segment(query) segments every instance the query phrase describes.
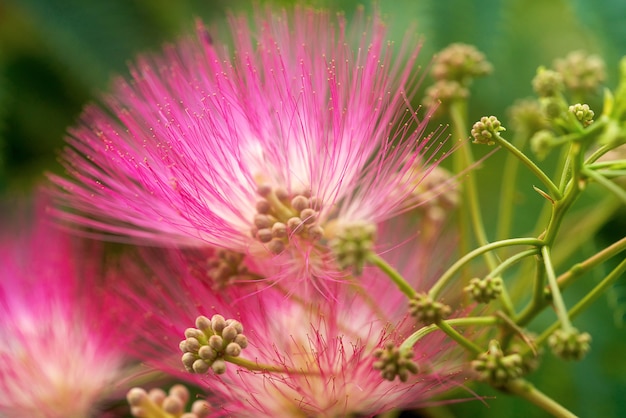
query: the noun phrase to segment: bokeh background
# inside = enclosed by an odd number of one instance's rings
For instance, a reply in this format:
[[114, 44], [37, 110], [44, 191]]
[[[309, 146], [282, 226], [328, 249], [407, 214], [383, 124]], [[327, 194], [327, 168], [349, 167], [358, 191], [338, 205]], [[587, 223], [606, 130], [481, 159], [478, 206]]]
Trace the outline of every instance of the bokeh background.
[[[193, 31], [193, 18], [200, 17], [213, 26], [224, 26], [227, 13], [251, 10], [264, 1], [230, 0], [2, 0], [0, 4], [0, 201], [29, 194], [35, 185], [44, 181], [43, 172], [62, 172], [57, 156], [67, 127], [75, 122], [83, 106], [106, 89], [113, 74], [127, 74], [127, 64], [139, 52], [158, 51], [161, 44]], [[434, 52], [453, 42], [472, 43], [484, 52], [496, 69], [491, 76], [476, 81], [472, 87], [470, 122], [481, 116], [495, 114], [506, 124], [506, 109], [517, 99], [533, 96], [530, 82], [539, 65], [550, 66], [555, 58], [580, 49], [601, 55], [607, 63], [607, 87], [615, 87], [619, 59], [626, 54], [626, 0], [400, 0], [390, 1], [318, 0], [304, 3], [344, 11], [349, 19], [360, 3], [368, 12], [379, 9], [389, 25], [389, 38], [399, 42], [410, 26], [425, 40], [420, 62], [427, 67]], [[565, 363], [547, 354], [541, 369], [528, 378], [541, 389], [584, 417], [626, 417], [626, 278], [622, 278], [611, 291], [576, 321], [577, 327], [591, 333], [594, 339], [590, 355], [580, 363]], [[441, 416], [464, 417], [542, 417], [546, 414], [522, 401], [494, 391], [477, 383], [470, 388], [487, 397], [486, 402], [472, 401], [437, 411]], [[486, 219], [495, 219], [504, 153], [495, 153], [477, 170]], [[535, 222], [541, 201], [531, 188], [532, 181], [527, 175], [511, 186], [519, 189], [515, 203], [521, 208], [516, 215], [514, 234], [527, 233]], [[626, 229], [626, 210], [617, 210], [590, 243], [586, 241], [572, 258], [579, 258], [624, 236]], [[592, 213], [597, 200], [593, 190], [577, 206], [578, 213]], [[573, 300], [590, 286], [583, 283], [569, 290], [565, 298]], [[582, 280], [595, 281], [602, 272], [596, 272]], [[273, 1], [276, 6], [289, 6], [293, 1]], [[426, 76], [421, 91], [432, 81]], [[550, 158], [541, 164], [550, 166]]]

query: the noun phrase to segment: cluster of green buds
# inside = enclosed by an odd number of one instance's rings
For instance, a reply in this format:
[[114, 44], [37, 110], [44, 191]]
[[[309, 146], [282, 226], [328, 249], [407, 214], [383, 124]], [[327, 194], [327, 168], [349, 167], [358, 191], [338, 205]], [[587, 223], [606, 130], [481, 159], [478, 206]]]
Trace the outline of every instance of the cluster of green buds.
[[474, 124], [471, 130], [471, 134], [474, 139], [474, 143], [480, 144], [491, 145], [495, 144], [494, 138], [499, 137], [499, 133], [506, 130], [501, 124], [497, 117], [493, 116], [488, 117], [484, 116]]
[[361, 274], [369, 256], [373, 248], [376, 236], [376, 226], [368, 222], [356, 222], [339, 226], [333, 237], [328, 244], [340, 268], [344, 269], [351, 268], [357, 277]]
[[383, 378], [392, 382], [397, 376], [403, 382], [407, 381], [410, 374], [417, 374], [419, 371], [418, 365], [412, 360], [414, 354], [412, 350], [403, 350], [395, 346], [394, 342], [388, 341], [384, 346], [384, 348], [380, 348], [374, 351], [373, 355], [377, 359], [373, 364], [374, 370], [380, 370]]
[[593, 94], [606, 79], [605, 63], [599, 56], [589, 54], [584, 51], [573, 51], [563, 58], [556, 59], [553, 66], [562, 76], [564, 86], [575, 95], [582, 96]]
[[488, 277], [484, 279], [476, 278], [471, 279], [468, 285], [463, 290], [468, 293], [473, 300], [478, 303], [488, 303], [492, 300], [497, 299], [503, 291], [503, 282], [501, 277]]
[[[547, 126], [535, 130], [535, 134], [531, 139], [531, 149], [540, 158], [544, 158], [551, 148], [563, 142], [556, 141], [557, 136], [579, 131], [581, 124], [584, 129], [594, 122], [595, 113], [588, 104], [577, 102], [590, 97], [597, 92], [606, 77], [603, 61], [597, 56], [580, 51], [576, 51], [571, 53], [564, 58], [555, 60], [553, 69], [539, 68], [532, 83], [535, 91], [539, 97], [544, 117], [550, 122], [551, 128]], [[575, 104], [568, 102], [567, 97], [572, 97]]]
[[441, 104], [445, 105], [455, 100], [466, 99], [469, 95], [469, 86], [474, 78], [489, 75], [492, 71], [492, 66], [486, 59], [484, 54], [471, 45], [460, 43], [455, 43], [450, 45], [438, 53], [434, 60], [431, 73], [436, 82], [426, 90], [426, 96], [424, 100], [424, 105], [428, 108], [433, 109]]
[[492, 340], [489, 344], [489, 348], [487, 352], [483, 353], [475, 360], [471, 364], [472, 368], [478, 375], [478, 379], [487, 383], [495, 387], [502, 387], [513, 380], [517, 379], [523, 375], [523, 363], [521, 355], [517, 353], [513, 353], [505, 355], [497, 340]]
[[569, 110], [584, 127], [586, 127], [593, 123], [593, 119], [595, 115], [594, 111], [590, 109], [589, 105], [577, 103], [577, 104], [569, 106]]
[[157, 388], [151, 389], [148, 393], [143, 389], [136, 387], [131, 389], [127, 394], [127, 401], [131, 408], [131, 416], [139, 418], [203, 418], [208, 417], [211, 411], [209, 403], [203, 400], [197, 400], [193, 403], [189, 412], [185, 412], [185, 407], [190, 397], [189, 391], [183, 385], [175, 385], [170, 388], [169, 393]]
[[201, 374], [206, 373], [210, 368], [217, 374], [225, 374], [227, 357], [238, 357], [242, 350], [246, 348], [248, 343], [247, 339], [243, 334], [243, 325], [234, 319], [226, 320], [223, 316], [216, 314], [210, 319], [204, 316], [199, 316], [196, 320], [196, 328], [188, 328], [185, 332], [186, 339], [179, 344], [182, 353], [182, 362], [188, 372]]
[[549, 338], [548, 342], [554, 354], [566, 360], [581, 360], [587, 353], [590, 349], [591, 336], [587, 332], [581, 333], [577, 329], [573, 328], [568, 330], [562, 329], [556, 330]]
[[451, 312], [450, 306], [434, 300], [427, 294], [421, 293], [417, 293], [409, 302], [409, 311], [411, 315], [417, 319], [417, 321], [427, 325], [438, 323], [447, 318]]

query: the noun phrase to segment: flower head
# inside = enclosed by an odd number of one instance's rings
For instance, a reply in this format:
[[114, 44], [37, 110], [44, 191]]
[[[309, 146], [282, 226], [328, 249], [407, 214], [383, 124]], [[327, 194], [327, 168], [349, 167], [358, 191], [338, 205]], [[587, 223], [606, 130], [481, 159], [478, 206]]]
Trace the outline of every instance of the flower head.
[[356, 23], [354, 31], [348, 31], [343, 16], [334, 21], [328, 12], [298, 9], [280, 14], [258, 12], [252, 28], [245, 17], [231, 17], [234, 52], [216, 44], [203, 25], [199, 23], [196, 37], [165, 48], [161, 55], [140, 58], [132, 68], [130, 81], [119, 79], [102, 107], [91, 105], [84, 112], [79, 125], [71, 129], [63, 159], [72, 179], [51, 176], [61, 203], [72, 209], [61, 216], [66, 220], [111, 234], [119, 234], [161, 245], [212, 246], [271, 259], [273, 265], [284, 265], [293, 277], [304, 270], [303, 278], [327, 274], [326, 240], [331, 239], [333, 226], [345, 221], [377, 223], [402, 211], [414, 201], [411, 192], [428, 170], [414, 170], [414, 162], [430, 163], [432, 137], [423, 135], [428, 117], [421, 121], [407, 105], [415, 79], [415, 61], [419, 46], [403, 43], [397, 62], [392, 61], [392, 44], [385, 41], [385, 26], [376, 18], [370, 23]]
[[[123, 359], [113, 324], [105, 318], [104, 302], [93, 287], [98, 271], [88, 254], [80, 253], [71, 238], [39, 219], [32, 228], [20, 224], [21, 230], [8, 231], [9, 225], [3, 225], [0, 241], [0, 362], [0, 416], [46, 418], [87, 417], [119, 376]], [[36, 214], [40, 219], [46, 216], [41, 209]]]
[[[410, 316], [407, 298], [383, 276], [370, 268], [365, 268], [358, 280], [351, 280], [349, 284], [334, 283], [333, 297], [304, 299], [277, 285], [249, 297], [250, 288], [235, 285], [218, 292], [190, 272], [185, 254], [171, 252], [164, 256], [161, 249], [155, 252], [144, 254], [144, 261], [150, 266], [152, 279], [134, 287], [132, 283], [122, 284], [119, 289], [127, 295], [129, 312], [124, 316], [136, 318], [129, 333], [137, 337], [129, 347], [145, 362], [205, 388], [214, 416], [224, 414], [245, 417], [280, 416], [312, 416], [329, 417], [359, 415], [370, 416], [395, 408], [404, 408], [428, 404], [434, 396], [460, 383], [460, 358], [455, 346], [441, 334], [429, 334], [413, 348], [395, 354], [394, 348], [418, 328]], [[126, 275], [141, 276], [141, 269], [131, 263], [121, 265]], [[412, 252], [412, 258], [426, 262], [427, 249]], [[427, 286], [416, 279], [425, 277], [414, 270], [410, 274], [416, 287]]]

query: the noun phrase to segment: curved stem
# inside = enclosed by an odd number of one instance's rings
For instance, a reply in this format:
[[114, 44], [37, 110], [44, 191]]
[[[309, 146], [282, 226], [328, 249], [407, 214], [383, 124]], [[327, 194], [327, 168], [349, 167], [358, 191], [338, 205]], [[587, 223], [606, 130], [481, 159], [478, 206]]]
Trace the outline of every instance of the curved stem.
[[[486, 325], [492, 325], [497, 324], [500, 320], [499, 318], [492, 316], [486, 316], [484, 317], [478, 317], [456, 318], [440, 321], [446, 323], [451, 326], [459, 326]], [[400, 350], [410, 350], [419, 340], [432, 332], [440, 329], [436, 324], [430, 324], [432, 325], [425, 326], [416, 331], [406, 339], [400, 346]]]
[[558, 418], [577, 418], [574, 414], [558, 403], [537, 389], [528, 381], [522, 379], [518, 379], [511, 382], [504, 387], [505, 390], [527, 400], [549, 413]]
[[529, 256], [537, 254], [539, 251], [536, 247], [528, 250], [523, 251], [512, 256], [505, 260], [487, 275], [486, 277], [496, 277], [500, 275], [507, 269], [511, 266], [525, 258]]
[[462, 267], [467, 263], [476, 257], [484, 253], [500, 248], [518, 245], [529, 245], [539, 247], [545, 243], [541, 240], [536, 238], [516, 238], [507, 240], [497, 241], [480, 247], [468, 253], [456, 262], [444, 273], [430, 290], [428, 294], [433, 300], [436, 300], [441, 292], [458, 271]]
[[483, 349], [466, 338], [453, 328], [447, 321], [441, 321], [435, 324], [451, 338], [467, 350], [477, 355], [483, 352]]
[[495, 135], [494, 140], [513, 155], [535, 174], [535, 175], [550, 191], [554, 199], [557, 200], [562, 198], [562, 194], [560, 190], [542, 170], [538, 166], [516, 147], [499, 135]]
[[410, 299], [414, 298], [416, 293], [412, 286], [404, 279], [402, 275], [398, 272], [390, 265], [383, 259], [375, 253], [370, 253], [368, 257], [368, 261], [377, 267], [387, 275], [396, 285], [400, 291], [406, 295]]

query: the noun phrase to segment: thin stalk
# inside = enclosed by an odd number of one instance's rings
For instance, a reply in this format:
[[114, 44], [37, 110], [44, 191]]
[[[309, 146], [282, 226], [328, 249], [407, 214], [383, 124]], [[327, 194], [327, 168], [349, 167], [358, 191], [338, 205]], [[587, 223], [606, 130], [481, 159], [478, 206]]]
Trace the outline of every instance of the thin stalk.
[[593, 170], [583, 168], [582, 173], [595, 181], [606, 189], [611, 192], [617, 197], [626, 205], [626, 191], [600, 174]]
[[[568, 319], [572, 319], [590, 306], [594, 302], [618, 279], [626, 272], [626, 259], [625, 259], [615, 268], [597, 285], [582, 299], [567, 312]], [[561, 326], [561, 320], [559, 319], [543, 332], [535, 341], [537, 345], [541, 344], [556, 330]]]
[[513, 155], [533, 173], [549, 190], [556, 201], [562, 198], [562, 194], [560, 190], [542, 170], [538, 166], [516, 147], [499, 135], [495, 135], [494, 140]]
[[387, 275], [396, 285], [401, 292], [402, 292], [410, 299], [414, 298], [416, 293], [412, 286], [404, 279], [402, 275], [398, 272], [390, 265], [383, 259], [375, 253], [370, 253], [368, 260], [369, 262], [377, 267]]
[[467, 350], [477, 355], [484, 351], [486, 351], [466, 338], [452, 327], [446, 321], [441, 321], [435, 324], [445, 333], [463, 347]]
[[[498, 220], [496, 236], [498, 240], [505, 239], [510, 236], [512, 222], [514, 210], [514, 197], [516, 188], [514, 186], [516, 182], [519, 169], [519, 161], [512, 153], [507, 153], [503, 168], [502, 179], [507, 179], [501, 183], [500, 200], [498, 214]], [[521, 146], [525, 140], [526, 134], [521, 135], [519, 134], [514, 137], [513, 143]]]
[[[468, 211], [476, 240], [481, 247], [489, 243], [487, 238], [478, 198], [478, 191], [474, 171], [469, 168], [475, 163], [470, 145], [466, 140], [460, 147], [454, 155], [460, 155], [456, 159], [456, 173], [467, 172], [463, 190], [464, 200], [468, 206]], [[450, 105], [450, 114], [453, 125], [453, 134], [457, 138], [467, 137], [469, 131], [465, 122], [467, 118], [466, 101], [462, 100], [455, 100]], [[485, 253], [485, 261], [490, 269], [494, 269], [497, 264], [497, 259], [492, 253]], [[461, 206], [460, 210], [461, 216], [465, 212]], [[468, 226], [464, 225], [465, 232], [469, 230]]]
[[505, 386], [504, 390], [525, 399], [549, 413], [558, 418], [577, 418], [574, 414], [558, 403], [537, 389], [529, 382], [523, 379], [516, 379]]
[[518, 262], [527, 257], [536, 254], [540, 251], [536, 248], [523, 251], [512, 256], [502, 262], [493, 270], [485, 277], [495, 277], [499, 276], [507, 269]]
[[528, 245], [538, 247], [542, 246], [545, 243], [541, 240], [536, 238], [515, 238], [494, 242], [475, 249], [464, 256], [456, 262], [444, 273], [430, 290], [428, 294], [434, 300], [436, 300], [441, 292], [458, 271], [467, 263], [476, 257], [484, 253], [500, 248], [518, 245]]
[[552, 301], [553, 301], [557, 316], [561, 322], [562, 326], [565, 331], [569, 331], [573, 329], [573, 327], [569, 319], [567, 312], [556, 278], [551, 259], [550, 250], [548, 246], [544, 246], [541, 250], [548, 282], [551, 292]]
[[240, 366], [248, 370], [253, 371], [265, 372], [280, 373], [288, 374], [309, 375], [316, 375], [320, 372], [316, 372], [303, 370], [292, 369], [282, 365], [274, 365], [262, 364], [240, 357], [228, 356], [224, 356], [224, 361]]
[[582, 262], [575, 264], [566, 272], [562, 274], [556, 279], [560, 289], [564, 289], [573, 280], [601, 263], [626, 250], [626, 237], [625, 237], [605, 248]]
[[[459, 327], [463, 326], [482, 325], [495, 325], [501, 320], [494, 316], [486, 316], [484, 317], [475, 317], [455, 318], [442, 321], [451, 326], [455, 326]], [[436, 324], [430, 324], [432, 325], [425, 326], [416, 331], [405, 340], [400, 346], [400, 350], [409, 350], [421, 339], [432, 332], [440, 329]]]
[[533, 282], [533, 294], [531, 300], [520, 314], [516, 321], [519, 326], [525, 326], [535, 315], [538, 312], [545, 306], [545, 294], [544, 290], [545, 276], [545, 272], [541, 262], [541, 256], [539, 256], [535, 268], [535, 276]]

